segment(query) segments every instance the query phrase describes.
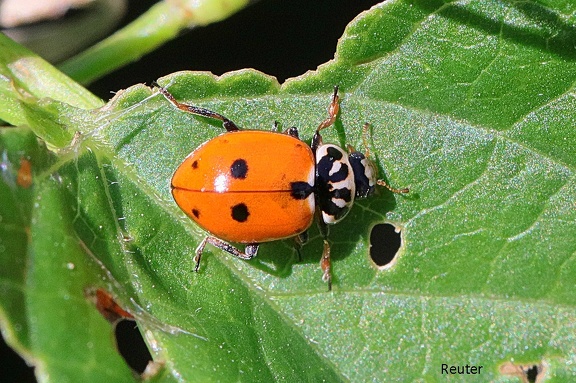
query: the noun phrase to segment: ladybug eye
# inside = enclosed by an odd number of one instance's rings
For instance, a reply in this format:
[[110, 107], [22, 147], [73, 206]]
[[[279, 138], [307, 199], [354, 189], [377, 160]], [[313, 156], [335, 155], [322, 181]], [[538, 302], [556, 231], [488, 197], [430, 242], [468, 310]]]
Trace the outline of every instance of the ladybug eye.
[[356, 151], [349, 154], [349, 159], [354, 175], [354, 179], [356, 187], [356, 196], [362, 198], [367, 197], [373, 193], [376, 182], [377, 174], [377, 170], [373, 162], [362, 153]]

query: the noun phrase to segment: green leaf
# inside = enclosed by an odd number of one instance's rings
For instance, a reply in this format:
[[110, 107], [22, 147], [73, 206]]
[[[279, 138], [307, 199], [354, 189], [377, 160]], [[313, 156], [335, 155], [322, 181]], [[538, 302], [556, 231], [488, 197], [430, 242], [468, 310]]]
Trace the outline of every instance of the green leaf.
[[61, 147], [70, 143], [74, 133], [73, 129], [66, 128], [78, 123], [86, 125], [90, 123], [83, 114], [77, 114], [80, 121], [64, 120], [72, 112], [65, 112], [74, 108], [90, 109], [102, 106], [102, 101], [78, 84], [60, 72], [51, 65], [25, 48], [19, 45], [4, 35], [0, 33], [0, 119], [16, 126], [21, 125], [27, 125], [32, 126], [35, 133], [48, 141], [53, 145]]
[[[34, 179], [34, 195], [43, 196], [46, 189], [67, 203], [37, 206], [27, 203], [31, 218], [65, 210], [54, 229], [31, 219], [32, 243], [11, 244], [11, 256], [1, 262], [13, 262], [14, 254], [50, 248], [42, 236], [67, 238], [61, 255], [76, 254], [74, 265], [100, 263], [104, 269], [86, 273], [84, 286], [99, 285], [98, 278], [135, 317], [161, 369], [158, 380], [216, 381], [445, 381], [441, 364], [483, 366], [480, 374], [450, 376], [457, 381], [518, 381], [498, 371], [504, 363], [543, 364], [548, 381], [565, 382], [576, 376], [575, 333], [576, 224], [574, 164], [576, 145], [574, 91], [574, 4], [567, 2], [557, 9], [535, 2], [466, 2], [392, 1], [365, 12], [349, 25], [339, 43], [335, 60], [281, 86], [272, 78], [248, 69], [217, 78], [205, 73], [181, 72], [159, 80], [180, 100], [219, 112], [245, 128], [267, 130], [278, 120], [282, 127], [299, 126], [302, 139], [309, 141], [318, 123], [324, 119], [333, 85], [340, 84], [341, 114], [334, 128], [323, 131], [325, 141], [362, 148], [362, 125], [371, 122], [370, 150], [384, 177], [392, 186], [411, 187], [407, 197], [383, 192], [367, 200], [357, 202], [347, 218], [331, 229], [334, 287], [328, 292], [318, 265], [323, 243], [314, 227], [300, 262], [289, 240], [262, 245], [258, 257], [247, 263], [208, 246], [199, 273], [192, 272], [194, 249], [205, 234], [180, 211], [171, 198], [169, 184], [172, 173], [185, 156], [203, 142], [223, 132], [218, 123], [179, 112], [155, 91], [140, 84], [120, 93], [103, 109], [90, 113], [72, 108], [56, 108], [62, 121], [78, 121], [74, 127], [64, 124], [67, 132], [80, 131], [77, 139]], [[390, 222], [402, 229], [403, 246], [394, 266], [382, 271], [372, 264], [368, 252], [369, 231], [376, 222]], [[20, 287], [12, 302], [33, 300], [37, 276], [25, 268], [20, 283], [2, 275], [1, 284]], [[29, 327], [44, 316], [24, 316], [2, 299], [3, 310]], [[38, 258], [27, 254], [26, 261], [35, 264]], [[42, 352], [37, 361], [52, 360]], [[36, 108], [54, 108], [49, 101]], [[3, 232], [22, 224], [4, 225]], [[2, 241], [17, 240], [2, 233]], [[42, 277], [58, 274], [50, 269]], [[72, 300], [82, 307], [86, 301]]]
[[[4, 35], [0, 33], [0, 95], [1, 117], [11, 123], [6, 117], [11, 116], [6, 109], [10, 109], [12, 98], [29, 96], [39, 99], [45, 97], [64, 102], [76, 107], [86, 109], [101, 106], [102, 102], [88, 91], [57, 70], [48, 63], [25, 48], [19, 45]], [[16, 120], [13, 124], [20, 123]], [[18, 112], [13, 114], [18, 116]]]
[[[74, 233], [74, 221], [78, 218], [75, 200], [55, 173], [49, 177], [48, 166], [56, 160], [37, 141], [29, 129], [1, 129], [0, 134], [0, 149], [3, 154], [3, 181], [0, 185], [0, 193], [3, 202], [0, 208], [1, 223], [0, 228], [0, 288], [2, 295], [0, 316], [8, 341], [25, 356], [28, 362], [36, 367], [36, 375], [39, 381], [66, 381], [99, 382], [106, 378], [112, 381], [134, 381], [131, 371], [116, 351], [110, 326], [84, 297], [85, 287], [100, 284], [104, 273], [96, 261], [88, 256], [86, 247]], [[20, 182], [21, 173], [26, 171], [26, 160], [31, 164], [32, 184]]]

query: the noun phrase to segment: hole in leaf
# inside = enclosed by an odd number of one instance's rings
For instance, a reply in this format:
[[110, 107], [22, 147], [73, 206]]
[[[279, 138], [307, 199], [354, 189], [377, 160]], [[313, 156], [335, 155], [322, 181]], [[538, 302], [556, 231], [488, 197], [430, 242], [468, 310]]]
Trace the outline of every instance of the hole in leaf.
[[0, 364], [0, 380], [8, 382], [35, 383], [36, 381], [34, 373], [34, 367], [28, 366], [25, 360], [15, 351], [11, 347], [7, 345], [2, 336], [0, 336], [0, 360], [2, 361]]
[[139, 374], [143, 374], [150, 362], [152, 362], [152, 357], [140, 332], [135, 321], [126, 319], [122, 319], [116, 325], [115, 332], [117, 347], [120, 353], [131, 368]]
[[515, 364], [511, 362], [507, 362], [500, 366], [499, 370], [501, 374], [506, 375], [516, 376], [520, 378], [523, 383], [538, 383], [543, 382], [546, 366], [545, 361], [538, 364], [529, 364], [523, 365]]
[[400, 228], [388, 223], [378, 224], [372, 228], [370, 236], [370, 257], [375, 264], [382, 269], [390, 268], [394, 265], [398, 252], [402, 245], [402, 241], [400, 232]]
[[533, 365], [526, 371], [526, 375], [528, 382], [532, 383], [536, 382], [536, 381], [538, 374], [538, 367], [537, 365]]
[[133, 315], [122, 308], [117, 302], [115, 297], [109, 292], [101, 288], [89, 287], [85, 289], [85, 295], [96, 307], [102, 316], [111, 323], [114, 328], [115, 334], [116, 346], [119, 352], [129, 366], [140, 375], [149, 376], [154, 376], [154, 364], [151, 355], [141, 334], [139, 331]]

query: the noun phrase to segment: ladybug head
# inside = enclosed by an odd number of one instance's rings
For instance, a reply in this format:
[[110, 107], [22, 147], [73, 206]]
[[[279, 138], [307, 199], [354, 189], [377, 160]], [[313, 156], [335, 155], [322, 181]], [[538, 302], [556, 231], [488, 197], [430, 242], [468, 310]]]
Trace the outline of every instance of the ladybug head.
[[367, 197], [373, 194], [377, 180], [378, 172], [374, 163], [362, 153], [352, 149], [349, 154], [349, 161], [353, 171], [356, 191], [356, 197], [361, 198]]

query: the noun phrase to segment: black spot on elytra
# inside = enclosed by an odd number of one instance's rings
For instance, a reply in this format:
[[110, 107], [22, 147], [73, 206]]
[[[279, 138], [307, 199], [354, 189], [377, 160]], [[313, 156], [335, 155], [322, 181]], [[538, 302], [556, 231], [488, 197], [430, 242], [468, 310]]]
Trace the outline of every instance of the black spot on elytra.
[[194, 208], [193, 210], [192, 208], [192, 213], [194, 216], [195, 217], [198, 219], [200, 215], [200, 211], [199, 210]]
[[198, 162], [196, 159], [191, 165], [192, 169], [197, 169], [198, 167]]
[[234, 220], [238, 222], [245, 222], [250, 214], [247, 207], [244, 203], [239, 203], [241, 204], [234, 205], [231, 209], [231, 215]]
[[232, 177], [236, 179], [242, 179], [246, 178], [247, 173], [248, 169], [247, 162], [243, 159], [238, 159], [233, 162], [233, 163], [230, 168]]
[[313, 187], [306, 182], [300, 181], [296, 182], [291, 182], [290, 187], [291, 185], [291, 196], [296, 199], [298, 200], [302, 200], [307, 198], [313, 191]]

